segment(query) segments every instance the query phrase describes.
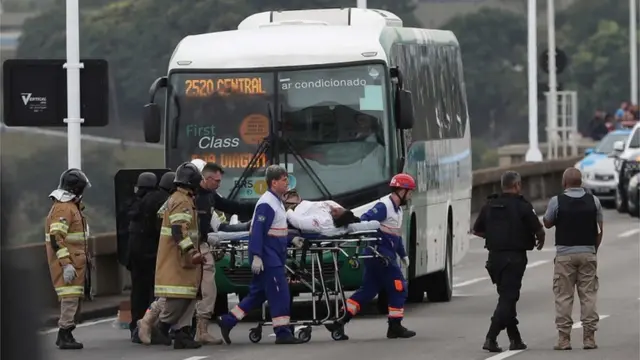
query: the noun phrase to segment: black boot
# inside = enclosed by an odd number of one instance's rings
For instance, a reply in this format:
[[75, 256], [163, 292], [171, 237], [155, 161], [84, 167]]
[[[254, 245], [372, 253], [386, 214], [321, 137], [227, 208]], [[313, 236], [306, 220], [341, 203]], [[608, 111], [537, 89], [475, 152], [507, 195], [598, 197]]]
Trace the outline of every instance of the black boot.
[[523, 350], [527, 349], [527, 345], [522, 341], [521, 335], [518, 329], [517, 325], [512, 325], [507, 327], [507, 333], [510, 340], [510, 343], [509, 350]]
[[486, 336], [486, 339], [483, 346], [483, 349], [488, 351], [497, 353], [502, 352], [502, 348], [497, 344], [497, 338], [501, 330], [500, 326], [493, 321], [490, 326], [489, 330]]
[[76, 341], [71, 332], [76, 328], [74, 327], [66, 329], [59, 329], [58, 335], [57, 337], [56, 344], [60, 349], [65, 350], [76, 350], [83, 349], [83, 344]]
[[229, 326], [224, 322], [222, 317], [217, 317], [217, 321], [216, 321], [220, 329], [223, 340], [227, 345], [231, 345], [230, 333], [233, 328]]
[[159, 322], [156, 326], [152, 327], [151, 332], [151, 345], [164, 345], [168, 346], [172, 345], [172, 341], [169, 336], [169, 332], [172, 325], [161, 322]]
[[389, 319], [388, 324], [387, 338], [391, 339], [398, 338], [410, 338], [415, 336], [416, 332], [406, 329], [401, 323], [402, 319]]
[[191, 326], [186, 326], [175, 332], [174, 343], [174, 349], [199, 349], [202, 345], [194, 340], [191, 335]]
[[131, 339], [132, 343], [141, 344], [142, 344], [142, 341], [140, 339], [138, 335], [138, 331], [137, 327], [131, 331]]
[[347, 312], [342, 320], [338, 320], [333, 323], [325, 325], [325, 328], [332, 333], [332, 338], [336, 341], [344, 341], [349, 340], [349, 336], [345, 334], [344, 326], [351, 320], [353, 316], [351, 313]]

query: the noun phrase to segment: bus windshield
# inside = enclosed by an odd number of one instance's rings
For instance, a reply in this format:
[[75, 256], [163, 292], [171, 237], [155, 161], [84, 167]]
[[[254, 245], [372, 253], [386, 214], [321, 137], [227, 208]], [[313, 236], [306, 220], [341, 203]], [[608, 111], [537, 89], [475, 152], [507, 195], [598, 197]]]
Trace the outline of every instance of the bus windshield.
[[[265, 168], [273, 155], [289, 171], [291, 188], [296, 188], [303, 198], [318, 199], [342, 194], [385, 182], [391, 173], [387, 147], [389, 114], [386, 102], [387, 86], [384, 66], [371, 64], [306, 70], [240, 73], [175, 73], [170, 76], [169, 127], [171, 133], [179, 116], [176, 147], [167, 146], [168, 166], [174, 168], [182, 162], [197, 158], [217, 163], [224, 168], [225, 174], [219, 193], [223, 196], [228, 196], [256, 151], [261, 141], [273, 131], [272, 120], [281, 122], [282, 136], [271, 150], [277, 150], [277, 154], [268, 153], [258, 158], [256, 167]], [[263, 177], [259, 172], [242, 181], [237, 199], [256, 199], [267, 190]]]
[[[171, 149], [168, 145], [168, 166], [174, 168], [183, 162], [196, 158], [200, 158], [208, 162], [215, 162], [224, 168], [225, 174], [221, 185], [218, 191], [220, 195], [227, 196], [257, 150], [260, 142], [270, 134], [269, 108], [274, 109], [274, 73], [243, 73], [224, 74], [202, 73], [177, 73], [170, 76], [172, 100], [169, 104], [169, 118], [173, 123], [179, 115], [176, 148]], [[258, 159], [257, 168], [267, 166], [267, 156], [262, 156]], [[239, 193], [239, 198], [252, 198], [246, 194], [251, 188]]]
[[[338, 195], [384, 182], [389, 177], [390, 169], [387, 153], [388, 125], [389, 120], [386, 98], [385, 71], [383, 65], [361, 65], [353, 66], [307, 70], [283, 71], [278, 73], [278, 96], [283, 127], [283, 136], [291, 141], [291, 146], [303, 159], [302, 164], [293, 156], [291, 151], [279, 154], [281, 163], [286, 163], [290, 174], [290, 186], [296, 188], [303, 198], [318, 199], [325, 195], [313, 180], [311, 172], [316, 174], [331, 195]], [[308, 164], [312, 171], [302, 169]]]

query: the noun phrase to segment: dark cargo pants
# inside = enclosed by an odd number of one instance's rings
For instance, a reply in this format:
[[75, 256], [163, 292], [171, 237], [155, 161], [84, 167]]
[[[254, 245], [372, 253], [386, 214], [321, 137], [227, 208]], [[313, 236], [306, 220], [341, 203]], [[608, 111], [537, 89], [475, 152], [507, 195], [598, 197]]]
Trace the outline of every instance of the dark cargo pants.
[[499, 298], [496, 308], [491, 319], [493, 329], [498, 332], [503, 330], [508, 327], [518, 325], [516, 306], [519, 299], [522, 282], [528, 260], [525, 251], [520, 252], [494, 251], [489, 253], [489, 257], [487, 261], [486, 267], [492, 281], [496, 285]]

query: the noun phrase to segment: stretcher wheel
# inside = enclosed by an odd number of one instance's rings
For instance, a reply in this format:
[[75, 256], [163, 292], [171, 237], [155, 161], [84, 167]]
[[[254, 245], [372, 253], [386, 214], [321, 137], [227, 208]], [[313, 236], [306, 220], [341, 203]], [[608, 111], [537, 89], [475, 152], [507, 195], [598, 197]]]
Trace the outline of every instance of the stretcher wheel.
[[336, 329], [331, 332], [331, 338], [336, 341], [337, 341], [341, 340], [344, 334], [343, 333], [342, 329]]
[[251, 329], [249, 333], [249, 340], [253, 343], [257, 343], [261, 341], [262, 337], [262, 331], [257, 329]]
[[303, 328], [298, 331], [297, 338], [301, 340], [305, 343], [310, 341], [311, 339], [311, 334], [312, 330], [311, 327], [305, 327], [307, 328]]
[[360, 264], [359, 260], [352, 258], [347, 261], [352, 269], [359, 269], [360, 265]]

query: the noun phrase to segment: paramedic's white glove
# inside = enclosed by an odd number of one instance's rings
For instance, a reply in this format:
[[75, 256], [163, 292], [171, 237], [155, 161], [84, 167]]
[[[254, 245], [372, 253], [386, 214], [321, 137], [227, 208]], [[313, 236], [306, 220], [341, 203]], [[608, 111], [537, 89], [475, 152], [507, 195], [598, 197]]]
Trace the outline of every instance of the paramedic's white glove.
[[212, 232], [210, 233], [208, 233], [207, 239], [207, 243], [212, 246], [214, 246], [218, 245], [220, 240], [218, 236], [216, 236], [216, 233]]
[[77, 273], [75, 269], [72, 264], [68, 264], [64, 266], [63, 271], [63, 277], [64, 283], [68, 285], [69, 284], [77, 277]]
[[257, 275], [258, 274], [262, 271], [264, 270], [263, 262], [261, 258], [257, 256], [253, 256], [253, 260], [251, 266], [252, 272]]
[[297, 248], [299, 249], [303, 247], [304, 243], [304, 238], [296, 236], [292, 240], [292, 245]]
[[406, 257], [402, 258], [401, 261], [403, 265], [403, 267], [408, 268], [410, 263], [409, 258], [407, 255]]

